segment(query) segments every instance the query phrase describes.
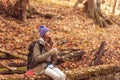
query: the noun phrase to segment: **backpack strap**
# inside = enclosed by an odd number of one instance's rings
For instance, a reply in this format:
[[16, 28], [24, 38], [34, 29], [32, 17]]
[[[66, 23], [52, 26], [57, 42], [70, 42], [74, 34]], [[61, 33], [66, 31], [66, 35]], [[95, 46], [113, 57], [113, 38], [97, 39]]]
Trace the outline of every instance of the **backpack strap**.
[[44, 47], [42, 44], [41, 45], [39, 41], [41, 40], [39, 40], [35, 43], [37, 43], [39, 47], [39, 51], [42, 52], [42, 50]]

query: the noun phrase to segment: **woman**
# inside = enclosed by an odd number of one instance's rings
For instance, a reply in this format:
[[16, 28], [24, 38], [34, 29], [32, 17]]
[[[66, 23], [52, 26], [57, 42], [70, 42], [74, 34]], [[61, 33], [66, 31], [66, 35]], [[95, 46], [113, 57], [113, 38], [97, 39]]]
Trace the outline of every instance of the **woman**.
[[[52, 78], [54, 80], [66, 80], [66, 75], [58, 68], [54, 65], [55, 61], [57, 61], [57, 58], [58, 52], [57, 48], [53, 48], [53, 43], [51, 39], [51, 34], [49, 29], [44, 26], [40, 26], [40, 33], [41, 39], [40, 37], [39, 43], [36, 43], [34, 48], [33, 51], [33, 63], [37, 63], [37, 65], [32, 65], [34, 66], [33, 69], [37, 74], [41, 74], [43, 73], [48, 76]], [[40, 44], [42, 46], [39, 46], [39, 45]]]

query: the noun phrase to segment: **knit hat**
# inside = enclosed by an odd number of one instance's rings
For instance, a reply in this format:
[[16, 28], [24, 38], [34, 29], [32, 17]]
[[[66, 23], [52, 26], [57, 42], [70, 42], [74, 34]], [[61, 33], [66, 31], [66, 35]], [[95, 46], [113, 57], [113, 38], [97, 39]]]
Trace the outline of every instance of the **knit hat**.
[[42, 24], [39, 28], [41, 38], [42, 37], [43, 38], [46, 32], [51, 31], [43, 25]]

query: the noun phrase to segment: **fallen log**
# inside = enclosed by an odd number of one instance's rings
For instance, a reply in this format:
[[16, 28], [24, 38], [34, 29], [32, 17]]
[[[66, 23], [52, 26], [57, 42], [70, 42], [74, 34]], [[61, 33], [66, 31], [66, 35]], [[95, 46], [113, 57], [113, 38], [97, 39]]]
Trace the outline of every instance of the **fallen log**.
[[59, 53], [59, 56], [62, 56], [73, 52], [74, 53], [76, 51], [82, 51], [86, 52], [84, 50], [78, 49], [63, 49], [65, 50], [61, 50]]
[[[76, 61], [76, 59], [80, 59], [85, 52], [86, 51], [73, 51], [75, 52], [65, 53], [66, 52], [63, 53], [62, 51], [62, 55], [58, 55], [60, 56], [57, 61], [56, 64], [58, 65], [66, 61]], [[27, 63], [26, 62], [18, 63], [12, 62], [8, 64], [8, 66], [13, 67], [23, 67], [27, 66]]]
[[[70, 52], [68, 50], [68, 53], [62, 52], [59, 53], [60, 59], [61, 60], [71, 60], [71, 58], [75, 58], [73, 59], [77, 58], [81, 58], [83, 54], [84, 53], [86, 52], [82, 50], [78, 50], [80, 51], [76, 51]], [[10, 57], [8, 58], [15, 58], [20, 59], [26, 61], [27, 61], [27, 57], [16, 53], [11, 53], [7, 51], [0, 50], [0, 53], [4, 53], [4, 59], [6, 57], [7, 59], [7, 56], [12, 56]]]
[[79, 51], [74, 51], [66, 54], [62, 54], [60, 57], [61, 60], [65, 60], [70, 61], [76, 59], [80, 59], [85, 52], [86, 51], [81, 51], [83, 50]]
[[60, 64], [65, 62], [66, 61], [74, 62], [74, 61], [78, 60], [82, 57], [85, 52], [86, 51], [80, 50], [82, 51], [72, 51], [74, 52], [68, 51], [64, 51], [60, 53], [59, 54], [59, 58], [58, 58], [56, 63], [54, 64], [59, 65], [60, 65]]
[[[56, 63], [56, 65], [58, 65], [66, 61], [75, 61], [73, 60], [78, 59], [82, 57], [83, 53], [85, 53], [85, 51], [81, 51], [83, 50], [79, 51], [75, 51], [71, 52], [73, 51], [68, 51], [68, 53], [66, 53], [62, 52], [62, 56], [60, 52], [59, 54], [59, 58]], [[4, 54], [4, 59], [6, 56], [6, 59], [8, 55], [9, 57], [10, 58], [15, 58], [20, 59], [25, 61], [27, 61], [27, 57], [16, 53], [12, 53], [1, 50], [0, 49], [0, 53]], [[12, 70], [11, 66], [12, 67], [23, 67], [27, 65], [27, 63], [26, 62], [22, 64], [10, 63], [12, 64], [9, 63], [7, 67], [5, 65], [1, 65], [4, 66], [6, 69], [11, 70]], [[16, 73], [16, 70], [15, 71]], [[14, 72], [14, 71], [13, 70], [13, 72]], [[2, 73], [2, 72], [1, 71], [1, 73]], [[11, 73], [12, 73], [12, 72], [11, 71]], [[10, 66], [10, 67], [9, 67], [9, 66]]]
[[1, 52], [0, 53], [0, 59], [12, 59], [16, 58], [8, 54], [7, 55]]
[[[110, 65], [105, 65], [93, 66], [89, 67], [79, 68], [71, 70], [65, 70], [64, 72], [67, 76], [67, 80], [84, 80], [82, 79], [87, 80], [88, 80], [94, 77], [106, 75], [117, 73], [120, 73], [120, 64], [108, 64]], [[46, 75], [35, 75], [37, 76], [26, 77], [26, 76], [23, 78], [21, 79], [27, 80], [31, 80], [32, 78], [36, 80], [36, 79], [39, 80], [37, 79], [42, 80], [50, 80], [50, 78], [45, 76]], [[6, 73], [16, 73], [14, 72], [18, 73], [23, 73], [23, 75], [26, 70], [26, 68], [24, 67], [20, 67], [22, 68], [19, 68], [15, 71], [13, 72], [5, 69], [0, 69], [0, 73], [4, 71], [4, 75]], [[18, 80], [20, 79], [19, 77]], [[113, 80], [115, 80], [114, 78]]]
[[11, 53], [7, 51], [0, 50], [0, 53], [5, 53], [3, 54], [9, 55], [15, 58], [20, 59], [26, 61], [27, 61], [27, 57], [22, 55], [20, 55], [16, 53]]
[[19, 67], [14, 70], [10, 70], [5, 68], [0, 68], [0, 74], [15, 74], [13, 73], [20, 74], [25, 73], [26, 69], [26, 67]]
[[0, 61], [0, 65], [4, 67], [9, 70], [16, 70], [16, 68], [13, 68], [6, 65], [1, 62]]
[[19, 63], [12, 62], [7, 64], [9, 65], [7, 66], [14, 67], [26, 67], [27, 66], [27, 62], [23, 62]]
[[[107, 65], [93, 66], [80, 69], [79, 68], [74, 70], [72, 70], [68, 73], [69, 72], [66, 73], [69, 79], [72, 80], [84, 80], [82, 79], [88, 80], [92, 78], [90, 77], [94, 77], [104, 75], [112, 74], [120, 72], [120, 65], [119, 65], [109, 64], [111, 65]], [[115, 80], [114, 78], [113, 80]]]

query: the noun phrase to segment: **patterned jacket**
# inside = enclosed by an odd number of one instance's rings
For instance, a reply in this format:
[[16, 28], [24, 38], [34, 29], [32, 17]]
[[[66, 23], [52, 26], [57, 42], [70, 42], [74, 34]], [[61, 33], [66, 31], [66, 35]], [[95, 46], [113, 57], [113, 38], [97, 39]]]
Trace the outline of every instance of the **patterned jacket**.
[[43, 39], [41, 37], [39, 41], [39, 42], [41, 46], [39, 48], [39, 44], [37, 42], [35, 45], [33, 51], [33, 58], [31, 66], [33, 66], [33, 69], [36, 74], [42, 74], [47, 66], [47, 61], [46, 63], [47, 58], [51, 56], [51, 62], [54, 63], [55, 63], [56, 60], [57, 62], [57, 56], [59, 55], [51, 55], [51, 53], [45, 49], [45, 44]]

